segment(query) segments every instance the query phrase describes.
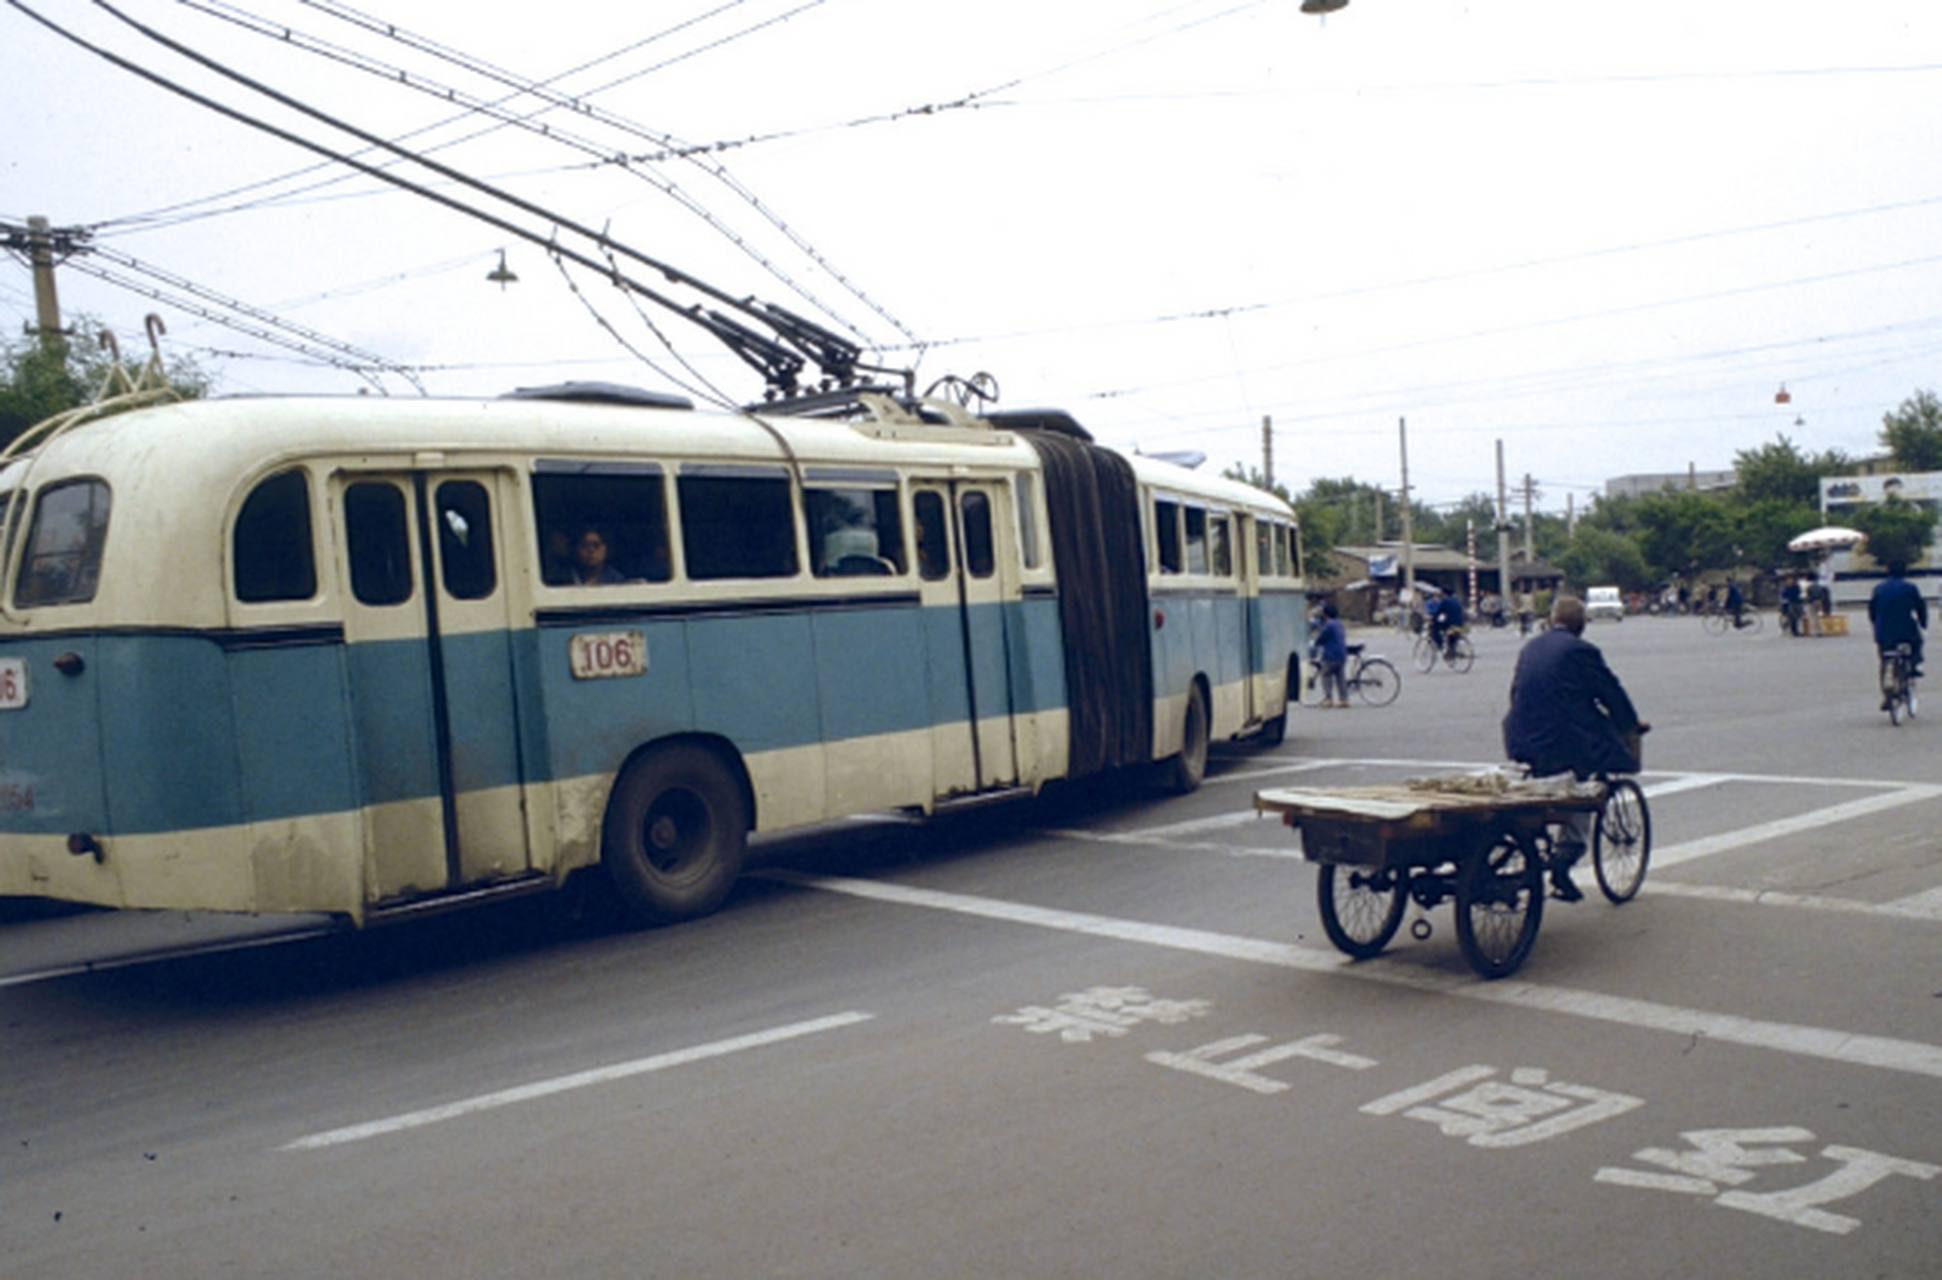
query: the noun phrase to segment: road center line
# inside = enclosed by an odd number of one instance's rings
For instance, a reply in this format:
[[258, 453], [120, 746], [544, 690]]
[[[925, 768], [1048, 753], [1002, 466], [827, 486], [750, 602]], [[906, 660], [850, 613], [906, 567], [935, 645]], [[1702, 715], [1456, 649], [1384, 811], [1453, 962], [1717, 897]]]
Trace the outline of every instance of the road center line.
[[539, 1098], [770, 1045], [871, 1020], [875, 1015], [858, 1012], [846, 1012], [645, 1058], [540, 1081], [434, 1107], [299, 1138], [278, 1149], [287, 1151], [312, 1150], [368, 1139]]
[[1942, 1079], [1942, 1046], [1744, 1017], [1510, 979], [1491, 982], [1412, 969], [1388, 959], [1350, 963], [1346, 957], [1304, 946], [1033, 906], [1026, 904], [850, 878], [818, 876], [777, 869], [756, 873], [763, 878], [847, 896], [1311, 972], [1337, 974], [1410, 989], [1580, 1017], [1691, 1038], [1702, 1038], [1836, 1062]]

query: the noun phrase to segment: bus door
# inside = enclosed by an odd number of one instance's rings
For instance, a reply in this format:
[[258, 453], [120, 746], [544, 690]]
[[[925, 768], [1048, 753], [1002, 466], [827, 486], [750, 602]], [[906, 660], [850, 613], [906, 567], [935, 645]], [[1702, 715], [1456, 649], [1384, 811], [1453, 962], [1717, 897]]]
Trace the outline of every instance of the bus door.
[[939, 796], [1017, 784], [1019, 776], [1008, 654], [1009, 603], [1018, 597], [1019, 587], [1015, 556], [1002, 532], [1011, 526], [999, 516], [1009, 495], [1003, 483], [940, 480], [913, 482], [913, 514], [918, 543], [918, 564], [932, 676], [935, 789]]
[[1262, 611], [1261, 580], [1271, 553], [1269, 525], [1248, 513], [1236, 511], [1234, 515], [1236, 530], [1233, 547], [1240, 591], [1243, 638], [1243, 676], [1244, 722], [1250, 724], [1265, 719], [1268, 714], [1270, 677], [1268, 673], [1266, 620]]
[[340, 474], [335, 495], [346, 586], [345, 624], [357, 762], [367, 815], [367, 898], [376, 901], [515, 875], [529, 866], [503, 535], [494, 509], [503, 506], [499, 478], [489, 473]]

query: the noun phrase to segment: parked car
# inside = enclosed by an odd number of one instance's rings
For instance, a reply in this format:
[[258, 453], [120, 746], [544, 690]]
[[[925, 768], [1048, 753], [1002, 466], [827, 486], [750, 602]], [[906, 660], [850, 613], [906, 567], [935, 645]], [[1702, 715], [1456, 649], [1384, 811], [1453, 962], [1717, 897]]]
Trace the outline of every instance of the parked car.
[[1625, 607], [1619, 588], [1614, 585], [1588, 588], [1585, 603], [1587, 618], [1591, 620], [1606, 618], [1622, 621], [1625, 615]]

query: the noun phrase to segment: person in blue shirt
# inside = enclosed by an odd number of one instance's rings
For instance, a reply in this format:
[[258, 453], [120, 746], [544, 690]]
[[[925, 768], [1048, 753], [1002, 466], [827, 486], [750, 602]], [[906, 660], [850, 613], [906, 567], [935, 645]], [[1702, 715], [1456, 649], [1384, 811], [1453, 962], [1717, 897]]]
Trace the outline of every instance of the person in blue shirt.
[[1345, 628], [1339, 617], [1339, 611], [1333, 601], [1323, 605], [1323, 620], [1316, 636], [1316, 655], [1320, 668], [1325, 707], [1347, 707], [1348, 695], [1344, 671], [1347, 656]]
[[[1574, 597], [1560, 596], [1552, 608], [1550, 628], [1523, 645], [1510, 689], [1510, 708], [1501, 725], [1507, 758], [1526, 764], [1535, 777], [1569, 774], [1580, 780], [1599, 774], [1635, 774], [1641, 765], [1632, 741], [1650, 727], [1640, 719], [1628, 695], [1596, 646], [1582, 639], [1587, 617], [1582, 601]], [[1580, 901], [1583, 895], [1570, 876], [1570, 866], [1583, 856], [1591, 835], [1592, 813], [1578, 811], [1565, 825], [1551, 866], [1552, 894], [1564, 901]]]
[[1440, 652], [1448, 652], [1453, 644], [1453, 632], [1464, 626], [1466, 620], [1464, 607], [1454, 593], [1444, 593], [1429, 605], [1430, 631], [1431, 640]]
[[[1870, 598], [1868, 612], [1878, 653], [1884, 657], [1899, 645], [1908, 644], [1911, 648], [1912, 674], [1920, 677], [1923, 652], [1923, 636], [1927, 621], [1927, 607], [1918, 587], [1905, 578], [1906, 566], [1901, 562], [1891, 562], [1888, 567], [1888, 576], [1875, 586]], [[1883, 709], [1888, 709], [1888, 702], [1884, 698]]]

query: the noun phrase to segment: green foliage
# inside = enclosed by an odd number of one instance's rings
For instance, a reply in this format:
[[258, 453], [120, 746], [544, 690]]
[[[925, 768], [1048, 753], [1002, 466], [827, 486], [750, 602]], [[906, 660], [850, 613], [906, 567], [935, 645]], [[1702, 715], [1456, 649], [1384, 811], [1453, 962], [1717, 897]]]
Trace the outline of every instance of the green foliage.
[[1738, 451], [1735, 462], [1738, 484], [1731, 496], [1735, 502], [1752, 503], [1783, 501], [1815, 507], [1819, 500], [1819, 481], [1822, 476], [1851, 474], [1855, 465], [1840, 450], [1830, 450], [1818, 455], [1804, 455], [1784, 434], [1777, 434], [1775, 442], [1755, 449]]
[[1928, 548], [1936, 528], [1937, 512], [1892, 494], [1885, 502], [1860, 507], [1851, 513], [1850, 524], [1868, 536], [1866, 551], [1876, 562], [1884, 565], [1894, 561], [1912, 563], [1918, 560]]
[[1640, 550], [1654, 578], [1660, 580], [1706, 570], [1734, 568], [1739, 563], [1733, 521], [1725, 499], [1693, 490], [1668, 490], [1640, 496], [1635, 503]]
[[1615, 584], [1628, 591], [1642, 590], [1654, 585], [1655, 581], [1636, 539], [1624, 534], [1584, 522], [1568, 544], [1556, 557], [1554, 563], [1565, 573], [1567, 581], [1579, 586]]
[[[72, 342], [63, 340], [47, 346], [34, 337], [0, 344], [0, 446], [36, 423], [90, 401], [107, 385], [111, 394], [121, 388], [115, 378], [116, 364], [111, 348], [101, 339], [99, 327], [84, 321], [75, 326], [80, 335]], [[164, 378], [181, 399], [205, 397], [212, 382], [189, 358], [179, 357], [166, 363]], [[139, 365], [125, 369], [131, 379], [139, 370]]]
[[1894, 411], [1884, 415], [1879, 441], [1893, 456], [1897, 467], [1904, 471], [1919, 472], [1942, 470], [1942, 403], [1932, 391], [1919, 388]]

